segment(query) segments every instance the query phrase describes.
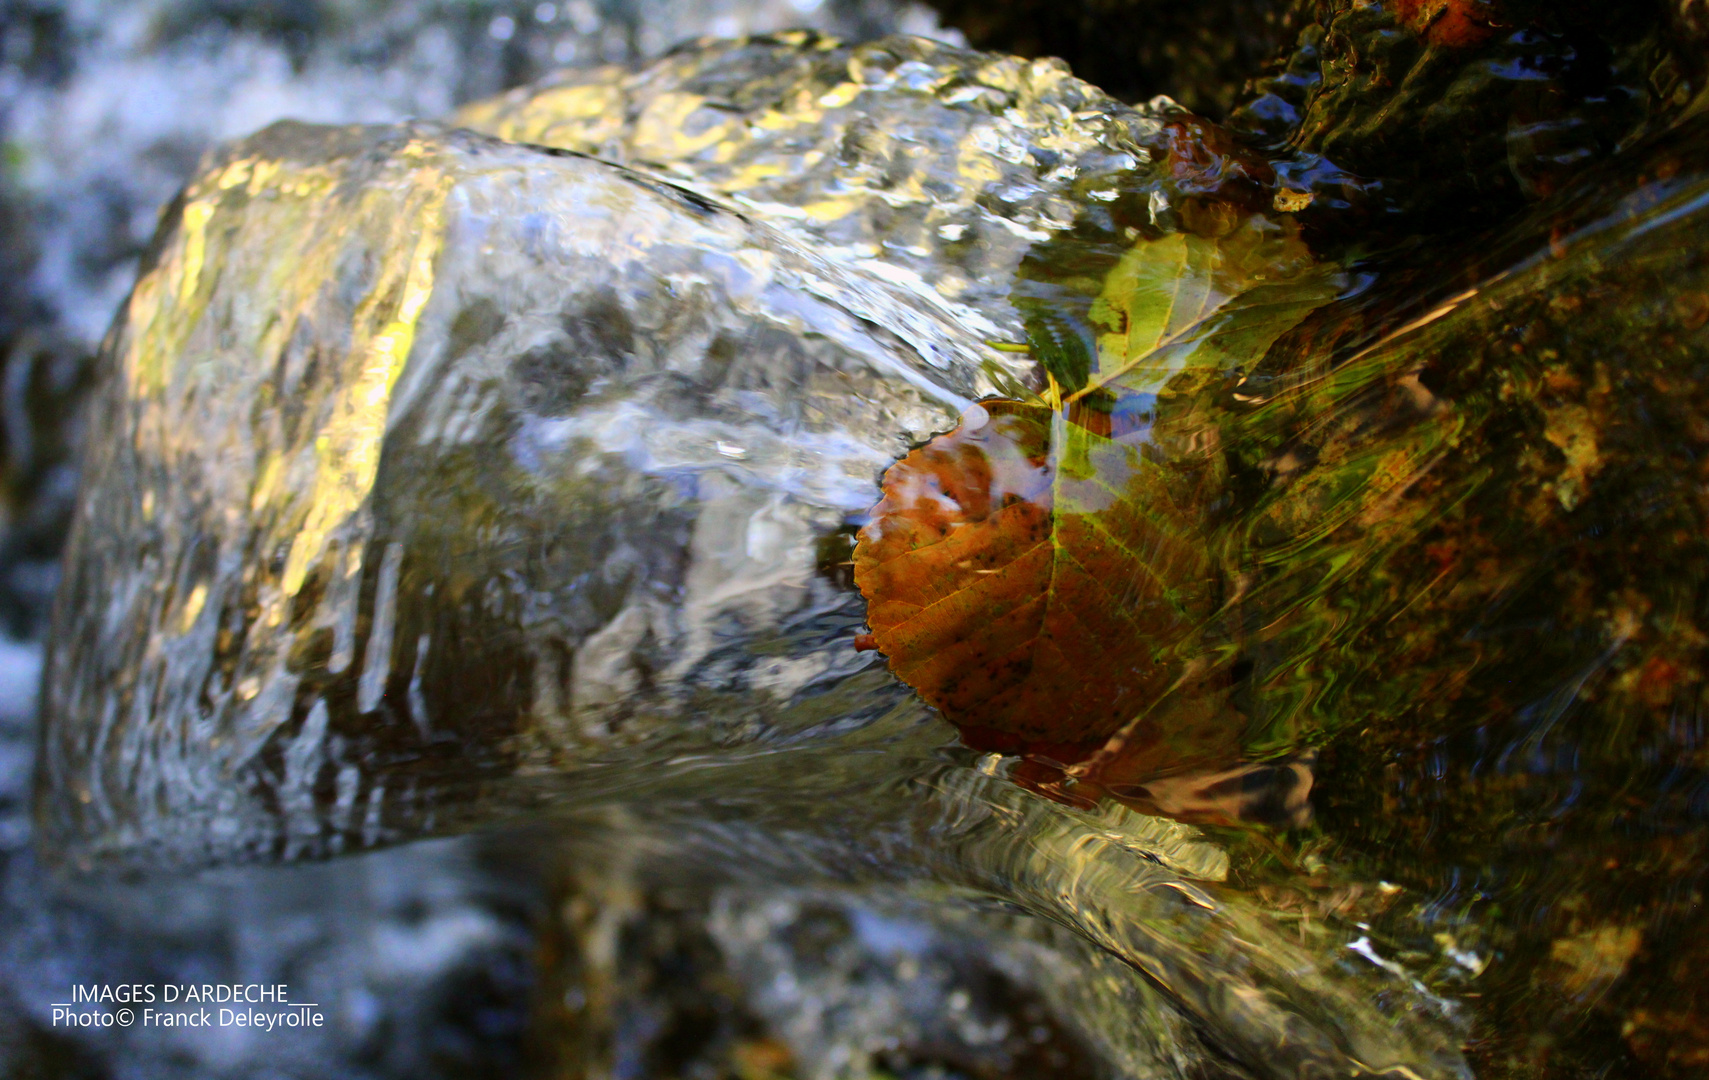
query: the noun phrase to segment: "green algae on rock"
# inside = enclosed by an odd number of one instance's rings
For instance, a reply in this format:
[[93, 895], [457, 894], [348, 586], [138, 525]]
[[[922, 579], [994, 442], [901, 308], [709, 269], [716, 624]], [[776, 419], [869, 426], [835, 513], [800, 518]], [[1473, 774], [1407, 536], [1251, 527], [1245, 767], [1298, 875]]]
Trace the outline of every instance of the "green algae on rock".
[[[1193, 540], [1210, 554], [1206, 588], [1227, 598], [1178, 652], [1198, 665], [1194, 676], [1155, 696], [1100, 753], [1032, 775], [1046, 789], [1080, 800], [1106, 795], [1151, 806], [1162, 771], [1153, 747], [1190, 738], [1180, 725], [1241, 725], [1227, 762], [1295, 759], [1320, 746], [1311, 795], [1317, 823], [1300, 850], [1326, 845], [1344, 865], [1331, 879], [1391, 883], [1367, 918], [1402, 953], [1459, 952], [1430, 976], [1445, 993], [1472, 989], [1474, 1055], [1492, 1075], [1565, 1075], [1614, 1059], [1652, 1070], [1683, 1069], [1704, 1051], [1691, 962], [1666, 944], [1701, 937], [1700, 791], [1709, 779], [1698, 730], [1709, 660], [1709, 579], [1701, 485], [1709, 376], [1708, 164], [1702, 120], [1690, 120], [1584, 175], [1506, 229], [1439, 267], [1432, 288], [1376, 317], [1359, 296], [1319, 310], [1260, 359], [1168, 382], [1145, 413], [1156, 451], [1211, 467], [1160, 472], [1176, 482], [1159, 504], [1198, 507]], [[1090, 309], [1072, 299], [1087, 265], [1113, 266], [1114, 238], [1089, 226], [1033, 253], [1017, 301], [1032, 309], [1063, 296], [1060, 324], [1091, 334]], [[1271, 877], [1254, 862], [1253, 887], [1312, 890], [1312, 855]], [[1072, 329], [1040, 344], [1045, 364]]]
[[[1320, 210], [1336, 205], [1361, 208], [1359, 228], [1367, 230], [1397, 212], [1426, 218], [1437, 231], [1485, 226], [1552, 191], [1581, 169], [1688, 112], [1705, 89], [1701, 34], [1689, 3], [1554, 3], [1531, 0], [1326, 0], [1300, 34], [1293, 52], [1228, 117], [1231, 127], [1293, 159], [1284, 167], [1292, 186], [1321, 194]], [[1415, 219], [1399, 226], [1400, 233], [1420, 227]]]

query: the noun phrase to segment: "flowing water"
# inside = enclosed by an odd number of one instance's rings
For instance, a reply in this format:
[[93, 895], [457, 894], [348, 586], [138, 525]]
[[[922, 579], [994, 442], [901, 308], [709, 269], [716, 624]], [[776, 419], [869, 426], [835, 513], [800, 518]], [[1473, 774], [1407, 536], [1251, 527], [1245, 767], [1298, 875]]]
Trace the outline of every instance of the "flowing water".
[[[151, 972], [285, 973], [335, 1004], [338, 1032], [269, 1065], [282, 1075], [443, 1070], [507, 1039], [461, 1007], [534, 980], [527, 1021], [563, 1074], [688, 1075], [667, 1029], [717, 1001], [698, 1038], [743, 1075], [1468, 1076], [1610, 1060], [1607, 1045], [1674, 1045], [1695, 1014], [1649, 992], [1688, 962], [1697, 915], [1699, 578], [1704, 165], [1698, 119], [1636, 137], [1617, 166], [1586, 173], [1478, 240], [1371, 252], [1294, 214], [1351, 186], [1310, 160], [1261, 162], [1165, 98], [1131, 107], [1073, 78], [1065, 68], [900, 36], [858, 46], [800, 32], [689, 46], [644, 66], [573, 69], [430, 122], [342, 126], [281, 122], [213, 152], [167, 211], [98, 360], [82, 479], [46, 663], [35, 842], [59, 877], [13, 873], [15, 997], [28, 1014], [66, 982]], [[1144, 663], [1084, 606], [1089, 641], [1018, 724], [916, 673], [876, 616], [885, 595], [853, 549], [895, 535], [896, 463], [954, 445], [986, 462], [993, 507], [1038, 505], [1048, 521], [1145, 519], [1101, 581], [1140, 624]], [[248, 1074], [267, 1043], [138, 1034], [52, 1046], [162, 1075], [175, 1048], [208, 1075]], [[1053, 487], [1006, 488], [996, 441], [1038, 410]], [[1081, 703], [1128, 679], [1146, 702], [1080, 739]], [[537, 902], [540, 879], [557, 883], [532, 939], [496, 912]], [[935, 513], [973, 506], [949, 480], [922, 496]], [[1003, 621], [980, 610], [954, 649]], [[899, 587], [933, 595], [949, 565]], [[183, 944], [222, 939], [217, 960]]]

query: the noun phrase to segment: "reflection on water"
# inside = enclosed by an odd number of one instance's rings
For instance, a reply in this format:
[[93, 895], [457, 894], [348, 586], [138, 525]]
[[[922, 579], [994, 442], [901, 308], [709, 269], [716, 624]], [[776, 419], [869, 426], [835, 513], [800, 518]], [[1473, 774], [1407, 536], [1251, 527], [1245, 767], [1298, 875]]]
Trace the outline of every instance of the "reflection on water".
[[[1344, 901], [1420, 959], [1438, 944], [1437, 986], [1467, 989], [1493, 1025], [1477, 1050], [1495, 1060], [1530, 1057], [1525, 1040], [1554, 1027], [1594, 1056], [1616, 1023], [1639, 1048], [1678, 1039], [1690, 1013], [1651, 995], [1692, 978], [1667, 944], [1698, 937], [1696, 840], [1703, 778], [1697, 755], [1701, 423], [1695, 419], [1703, 344], [1697, 294], [1704, 185], [1694, 124], [1643, 149], [1646, 173], [1669, 178], [1630, 192], [1606, 175], [1587, 177], [1478, 254], [1487, 278], [1477, 289], [1425, 299], [1423, 313], [1324, 356], [1317, 345], [1345, 315], [1324, 307], [1257, 364], [1175, 376], [1145, 407], [1150, 458], [1081, 456], [1080, 467], [1110, 498], [1070, 504], [1077, 446], [1121, 446], [1073, 419], [1006, 435], [994, 404], [894, 469], [869, 533], [871, 621], [895, 671], [964, 726], [964, 737], [1033, 755], [1028, 780], [1051, 797], [1083, 803], [1108, 795], [1158, 809], [1157, 783], [1220, 744], [1227, 779], [1246, 778], [1240, 760], [1272, 761], [1322, 746], [1310, 789], [1316, 828], [1290, 837], [1272, 888], [1297, 889], [1326, 841], [1338, 866], [1388, 894]], [[1065, 607], [1073, 625], [1023, 629], [1004, 594], [1043, 541], [1068, 566], [1017, 595]], [[1144, 619], [1146, 594], [1170, 597], [1166, 622], [1087, 625], [1078, 574], [1126, 588], [1125, 618]], [[1128, 681], [1156, 688], [1113, 737], [1085, 740], [1079, 714]], [[1096, 642], [1069, 650], [1067, 674], [1025, 654], [1020, 639], [1052, 648], [1085, 632]], [[1014, 454], [1070, 479], [1007, 483]], [[1007, 707], [1040, 692], [1063, 703], [1020, 710], [1033, 727], [1002, 728]], [[1183, 536], [1207, 564], [1172, 555]], [[969, 611], [955, 609], [964, 588], [984, 593]], [[1190, 589], [1219, 597], [1201, 615]], [[1126, 645], [1125, 659], [1101, 654], [1113, 639]], [[1082, 234], [1068, 245], [1070, 256], [1094, 247]], [[1251, 813], [1224, 803], [1220, 821]], [[913, 578], [924, 560], [945, 568]], [[885, 634], [894, 607], [906, 620]]]
[[[1634, 105], [1500, 98], [1520, 114], [1626, 126], [1620, 155], [1574, 173], [1521, 139], [1522, 191], [1486, 190], [1457, 231], [1439, 229], [1440, 189], [1347, 174], [1327, 132], [1386, 91], [1329, 87], [1324, 121], [1265, 157], [1165, 99], [1123, 106], [1048, 61], [1028, 62], [899, 37], [852, 47], [806, 32], [691, 46], [643, 68], [580, 70], [462, 109], [458, 125], [274, 126], [216, 152], [172, 205], [101, 357], [81, 491], [45, 672], [35, 862], [14, 860], [14, 998], [27, 1018], [65, 981], [208, 969], [291, 981], [335, 1008], [334, 1032], [282, 1071], [420, 1074], [522, 1068], [569, 1075], [1455, 1077], [1687, 1069], [1703, 1050], [1697, 1009], [1701, 480], [1706, 176], [1701, 119]], [[1458, 9], [1424, 24], [1407, 9], [1341, 31], [1413, 35], [1419, 71], [1459, 93], [1499, 36]], [[208, 1073], [243, 1070], [260, 1048], [117, 1034], [60, 1042], [38, 1031], [30, 1054], [165, 1062], [178, 1047]]]

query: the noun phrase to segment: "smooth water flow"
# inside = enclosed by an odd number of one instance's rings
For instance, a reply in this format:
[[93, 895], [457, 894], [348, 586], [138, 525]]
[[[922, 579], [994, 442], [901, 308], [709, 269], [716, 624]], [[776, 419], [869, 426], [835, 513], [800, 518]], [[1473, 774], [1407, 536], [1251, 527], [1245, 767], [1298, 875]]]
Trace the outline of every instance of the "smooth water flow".
[[[1520, 154], [1531, 203], [1479, 237], [1395, 233], [1434, 203], [1340, 171], [1301, 146], [1261, 153], [1165, 98], [1126, 106], [1065, 68], [903, 36], [852, 46], [806, 31], [688, 45], [644, 66], [572, 69], [434, 121], [333, 127], [283, 121], [211, 153], [164, 217], [98, 361], [83, 472], [46, 661], [36, 807], [38, 849], [82, 903], [109, 881], [136, 905], [297, 889], [449, 871], [387, 978], [437, 940], [534, 952], [535, 1031], [598, 1075], [651, 1076], [635, 1000], [712, 1000], [743, 1080], [758, 1076], [1017, 1075], [1462, 1078], [1557, 1054], [1569, 1063], [1605, 1028], [1633, 1046], [1682, 1021], [1641, 988], [1698, 925], [1703, 485], [1708, 169], [1699, 117], [1632, 134], [1617, 161], [1564, 180]], [[456, 906], [511, 879], [551, 879], [549, 927], [525, 947]], [[1437, 26], [1430, 49], [1475, 48]]]

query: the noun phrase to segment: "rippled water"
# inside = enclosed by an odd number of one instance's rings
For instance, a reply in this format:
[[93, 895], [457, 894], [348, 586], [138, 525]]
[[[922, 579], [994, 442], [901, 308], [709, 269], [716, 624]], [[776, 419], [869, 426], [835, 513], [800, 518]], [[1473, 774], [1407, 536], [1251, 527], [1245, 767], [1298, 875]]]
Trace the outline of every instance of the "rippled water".
[[[19, 1006], [27, 1016], [53, 978], [210, 965], [260, 974], [300, 967], [343, 1025], [283, 1071], [477, 1069], [526, 1025], [552, 1067], [638, 1077], [707, 1066], [750, 1075], [1493, 1076], [1690, 1065], [1698, 910], [1701, 459], [1703, 146], [1699, 120], [1637, 123], [1620, 158], [1563, 180], [1484, 232], [1397, 237], [1392, 224], [1436, 206], [1351, 180], [1301, 146], [1266, 161], [1166, 99], [1124, 106], [1049, 61], [1031, 62], [900, 37], [861, 46], [799, 33], [691, 46], [644, 67], [569, 71], [434, 122], [335, 128], [284, 122], [217, 151], [172, 206], [101, 356], [84, 473], [47, 662], [37, 831], [95, 944], [55, 944], [78, 921], [40, 911], [34, 870], [17, 875]], [[1003, 565], [929, 558], [953, 521], [963, 531], [1042, 528], [1094, 586], [1050, 585], [1067, 610], [1031, 638], [1082, 642], [1056, 664], [1011, 662]], [[229, 952], [137, 957], [167, 924]], [[901, 535], [920, 570], [877, 572], [870, 554]], [[249, 1068], [254, 1043], [194, 1055], [206, 1072]], [[885, 603], [931, 612], [927, 623], [879, 618]], [[932, 600], [985, 597], [955, 620]], [[148, 931], [110, 930], [127, 906]]]

